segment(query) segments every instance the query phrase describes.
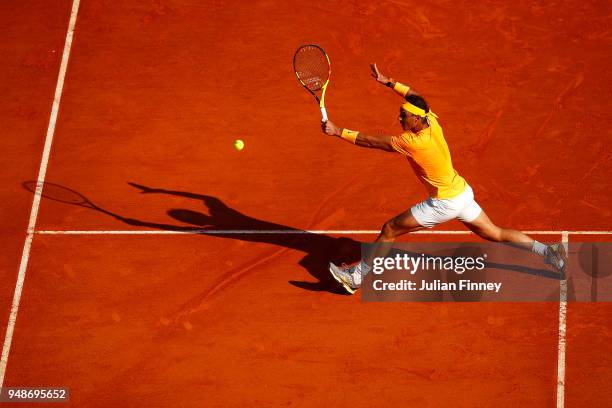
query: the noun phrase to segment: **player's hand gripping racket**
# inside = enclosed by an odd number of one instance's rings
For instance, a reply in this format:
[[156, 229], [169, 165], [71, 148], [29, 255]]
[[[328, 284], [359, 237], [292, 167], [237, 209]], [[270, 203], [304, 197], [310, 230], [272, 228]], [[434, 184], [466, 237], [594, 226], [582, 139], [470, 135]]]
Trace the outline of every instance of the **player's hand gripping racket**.
[[325, 52], [320, 46], [310, 44], [299, 47], [295, 53], [293, 61], [294, 70], [299, 81], [315, 98], [319, 105], [322, 117], [322, 122], [327, 122], [328, 118], [324, 102], [326, 90], [329, 83], [331, 71], [330, 62], [329, 58]]

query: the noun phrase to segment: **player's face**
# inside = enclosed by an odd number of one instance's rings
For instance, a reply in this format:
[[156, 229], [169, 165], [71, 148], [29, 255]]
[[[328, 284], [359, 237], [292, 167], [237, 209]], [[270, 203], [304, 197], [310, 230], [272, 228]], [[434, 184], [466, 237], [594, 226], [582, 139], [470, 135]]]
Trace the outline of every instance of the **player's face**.
[[398, 120], [399, 120], [400, 124], [404, 130], [408, 130], [413, 129], [416, 127], [416, 122], [415, 120], [417, 117], [401, 108], [400, 107], [400, 112]]

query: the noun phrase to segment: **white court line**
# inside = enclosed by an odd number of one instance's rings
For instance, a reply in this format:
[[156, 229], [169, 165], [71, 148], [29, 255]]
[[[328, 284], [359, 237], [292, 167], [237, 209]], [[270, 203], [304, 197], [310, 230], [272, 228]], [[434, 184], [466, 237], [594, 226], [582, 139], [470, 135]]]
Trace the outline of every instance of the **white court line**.
[[[34, 234], [49, 235], [170, 235], [193, 234], [229, 235], [246, 234], [325, 234], [348, 235], [369, 235], [378, 234], [381, 230], [298, 230], [294, 229], [286, 230], [227, 230], [201, 229], [197, 230], [192, 230], [179, 231], [171, 230], [43, 230], [35, 231]], [[612, 231], [535, 231], [522, 231], [526, 234], [537, 235], [560, 235], [564, 234], [577, 235], [612, 235]], [[453, 231], [443, 230], [424, 230], [410, 233], [410, 235], [416, 234], [429, 235], [471, 235], [473, 232], [466, 230]]]
[[[559, 322], [558, 343], [558, 354], [557, 377], [557, 408], [564, 408], [565, 384], [565, 368], [566, 364], [565, 360], [566, 348], [567, 308], [567, 279], [560, 280]], [[562, 242], [565, 247], [567, 254], [568, 252], [569, 232], [565, 231], [562, 234]], [[570, 268], [566, 267], [566, 274], [569, 269]]]
[[4, 378], [21, 297], [33, 238], [40, 204], [40, 200], [43, 189], [49, 157], [56, 125], [63, 88], [64, 81], [69, 58], [80, 0], [74, 0], [69, 23], [57, 82], [48, 127], [34, 196], [25, 240], [11, 307], [0, 362], [0, 388], [4, 383]]

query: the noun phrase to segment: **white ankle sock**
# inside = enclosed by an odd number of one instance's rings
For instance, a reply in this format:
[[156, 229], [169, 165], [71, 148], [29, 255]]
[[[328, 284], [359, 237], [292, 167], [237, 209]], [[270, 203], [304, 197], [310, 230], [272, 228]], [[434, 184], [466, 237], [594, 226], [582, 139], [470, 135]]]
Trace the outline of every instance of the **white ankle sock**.
[[543, 257], [545, 256], [547, 246], [537, 241], [534, 241], [532, 248], [532, 252], [533, 252]]

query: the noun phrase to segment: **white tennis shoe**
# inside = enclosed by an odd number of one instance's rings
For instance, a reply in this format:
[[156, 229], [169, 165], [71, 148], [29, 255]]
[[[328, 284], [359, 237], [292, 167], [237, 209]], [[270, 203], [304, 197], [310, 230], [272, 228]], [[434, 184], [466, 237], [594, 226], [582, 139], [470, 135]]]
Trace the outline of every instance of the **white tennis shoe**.
[[545, 255], [544, 260], [545, 264], [551, 265], [560, 273], [564, 275], [566, 270], [567, 264], [567, 257], [564, 245], [562, 244], [556, 244], [547, 246]]
[[340, 283], [345, 290], [350, 294], [354, 294], [361, 285], [356, 283], [353, 275], [357, 267], [358, 263], [352, 266], [345, 266], [347, 265], [338, 266], [330, 262], [329, 266], [329, 270], [332, 275], [336, 281]]

